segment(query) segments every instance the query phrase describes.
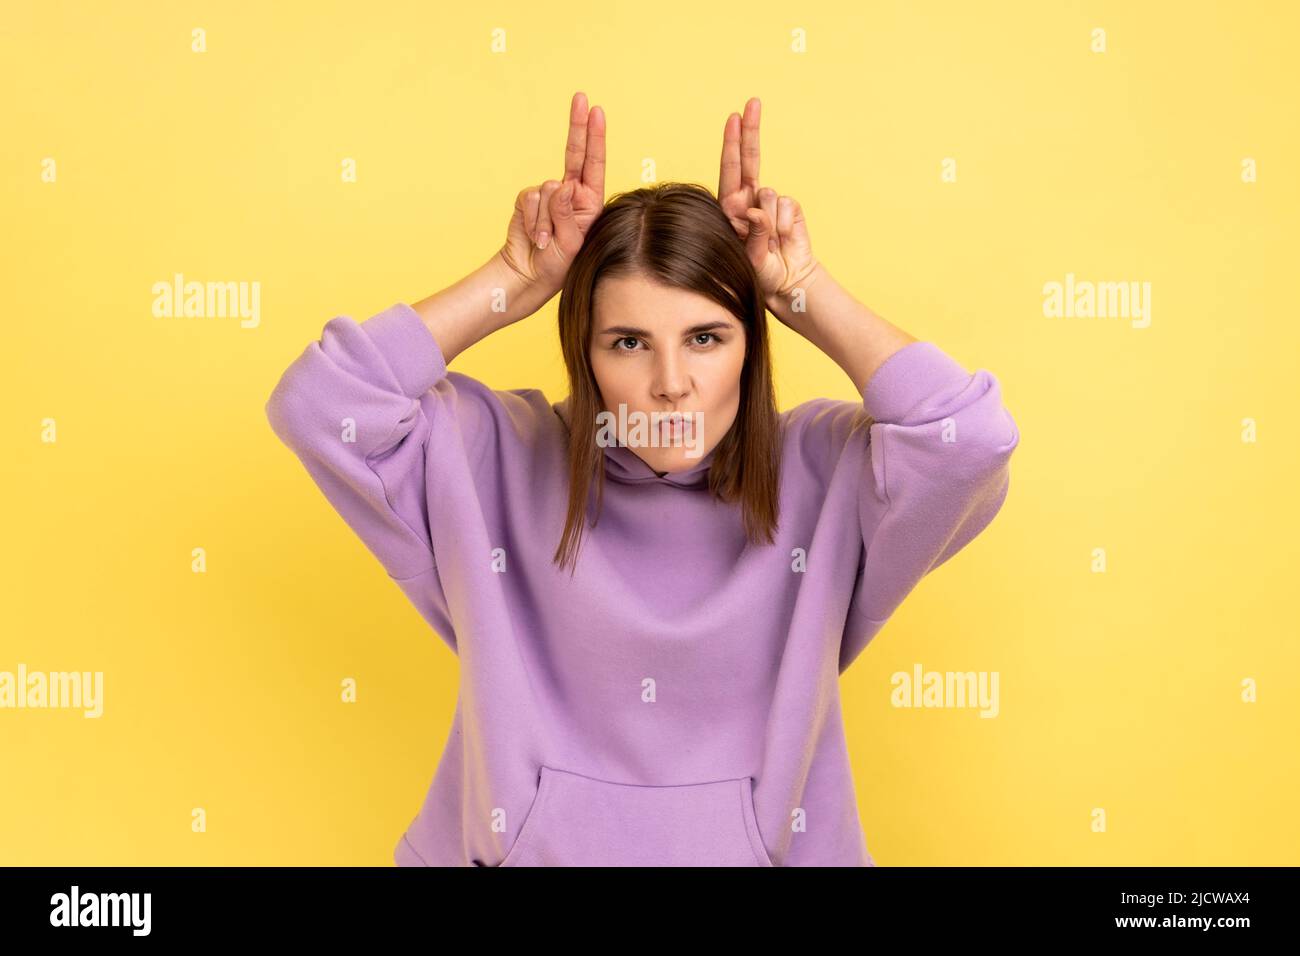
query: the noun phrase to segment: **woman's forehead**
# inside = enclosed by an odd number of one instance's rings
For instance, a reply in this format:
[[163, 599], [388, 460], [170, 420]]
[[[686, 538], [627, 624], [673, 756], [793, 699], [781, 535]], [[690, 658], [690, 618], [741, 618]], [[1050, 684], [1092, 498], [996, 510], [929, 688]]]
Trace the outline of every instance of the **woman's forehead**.
[[728, 309], [702, 294], [649, 281], [639, 276], [603, 278], [597, 285], [593, 303], [593, 316], [597, 332], [616, 327], [635, 327], [645, 333], [656, 332], [675, 333], [698, 324], [721, 323], [726, 326], [739, 327], [739, 323]]

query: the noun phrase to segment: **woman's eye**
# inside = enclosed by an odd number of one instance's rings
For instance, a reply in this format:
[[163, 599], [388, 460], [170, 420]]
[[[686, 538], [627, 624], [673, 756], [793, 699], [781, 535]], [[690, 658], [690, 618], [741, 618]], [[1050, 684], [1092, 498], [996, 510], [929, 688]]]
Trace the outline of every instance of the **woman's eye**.
[[[641, 351], [638, 347], [640, 340], [633, 336], [625, 336], [613, 341], [612, 349], [619, 351]], [[691, 338], [692, 344], [701, 347], [709, 347], [722, 341], [720, 337], [713, 333], [699, 333]], [[631, 343], [626, 348], [624, 343]]]

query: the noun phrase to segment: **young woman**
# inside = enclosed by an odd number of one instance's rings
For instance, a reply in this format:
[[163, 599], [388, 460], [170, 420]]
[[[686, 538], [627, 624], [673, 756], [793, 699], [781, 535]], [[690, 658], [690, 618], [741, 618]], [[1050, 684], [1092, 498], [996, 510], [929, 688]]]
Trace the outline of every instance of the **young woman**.
[[[425, 802], [395, 847], [398, 865], [875, 865], [862, 834], [841, 719], [837, 680], [924, 575], [950, 558], [989, 524], [1005, 499], [1018, 432], [989, 371], [968, 372], [934, 344], [914, 339], [858, 303], [814, 258], [799, 203], [759, 186], [759, 101], [727, 119], [718, 198], [697, 185], [668, 184], [604, 198], [605, 117], [578, 92], [572, 100], [564, 177], [519, 192], [504, 247], [467, 278], [416, 304], [397, 303], [362, 322], [338, 315], [286, 370], [266, 405], [270, 423], [335, 507], [460, 661], [460, 688], [450, 735]], [[538, 389], [495, 390], [446, 366], [474, 342], [541, 309], [559, 291], [559, 335], [571, 394], [552, 405]], [[810, 339], [846, 371], [863, 401], [812, 400], [783, 413], [775, 408], [765, 312]], [[682, 413], [641, 428], [610, 425], [652, 419], [653, 413]]]

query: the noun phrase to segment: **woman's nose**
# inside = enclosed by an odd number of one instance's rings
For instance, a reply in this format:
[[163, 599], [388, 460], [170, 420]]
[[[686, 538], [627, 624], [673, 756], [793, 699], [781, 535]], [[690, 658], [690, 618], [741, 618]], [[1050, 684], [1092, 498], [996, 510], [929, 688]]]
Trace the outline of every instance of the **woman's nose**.
[[656, 394], [675, 401], [690, 392], [689, 376], [681, 361], [675, 357], [660, 358], [656, 366], [655, 380], [653, 384], [653, 389]]

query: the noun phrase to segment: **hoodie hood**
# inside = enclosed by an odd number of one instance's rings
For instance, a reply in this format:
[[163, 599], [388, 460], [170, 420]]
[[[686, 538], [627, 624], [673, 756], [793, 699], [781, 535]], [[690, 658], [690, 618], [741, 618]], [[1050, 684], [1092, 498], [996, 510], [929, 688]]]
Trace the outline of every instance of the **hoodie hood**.
[[[610, 446], [603, 448], [606, 478], [625, 483], [660, 483], [686, 488], [707, 488], [709, 470], [715, 455], [716, 447], [692, 462], [685, 469], [660, 475], [631, 448], [626, 446]], [[563, 400], [552, 404], [552, 408], [564, 424], [566, 430], [570, 430], [570, 408], [572, 395]]]

